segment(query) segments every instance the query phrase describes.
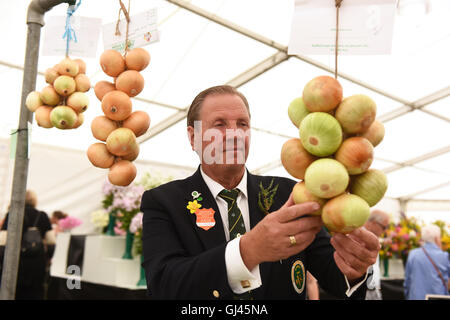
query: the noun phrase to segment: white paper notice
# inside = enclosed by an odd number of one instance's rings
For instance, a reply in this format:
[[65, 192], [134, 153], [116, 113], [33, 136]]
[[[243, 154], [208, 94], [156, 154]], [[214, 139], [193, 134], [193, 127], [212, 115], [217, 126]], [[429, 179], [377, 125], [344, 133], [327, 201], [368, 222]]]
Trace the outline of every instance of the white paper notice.
[[[134, 15], [130, 16], [130, 20], [128, 34], [129, 48], [141, 47], [159, 41], [160, 36], [157, 27], [157, 9], [153, 9]], [[103, 26], [103, 36], [104, 50], [113, 49], [118, 51], [124, 53], [126, 33], [126, 20], [124, 18], [120, 20], [119, 27], [120, 35], [116, 35], [116, 22], [110, 23]]]
[[[339, 28], [338, 51], [340, 55], [374, 55], [387, 54], [391, 53], [394, 22], [397, 0], [343, 0], [339, 12]], [[288, 54], [310, 55], [334, 55], [335, 51], [336, 31], [336, 13], [335, 0], [296, 0], [288, 50]]]
[[[97, 53], [98, 41], [101, 29], [101, 24], [102, 20], [98, 18], [94, 18], [77, 16], [71, 16], [71, 26], [75, 33], [77, 43], [72, 39], [69, 44], [69, 55], [71, 56], [90, 57], [95, 58]], [[42, 54], [46, 56], [61, 56], [66, 54], [66, 38], [62, 38], [65, 32], [66, 16], [51, 16], [46, 21], [44, 29], [44, 40]]]

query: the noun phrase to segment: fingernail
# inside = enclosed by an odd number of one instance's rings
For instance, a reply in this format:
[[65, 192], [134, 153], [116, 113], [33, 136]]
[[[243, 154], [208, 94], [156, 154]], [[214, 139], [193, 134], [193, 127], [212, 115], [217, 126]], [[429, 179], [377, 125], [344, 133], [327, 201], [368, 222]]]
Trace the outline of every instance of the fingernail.
[[317, 210], [321, 207], [320, 206], [318, 203], [314, 202], [312, 206], [313, 210]]

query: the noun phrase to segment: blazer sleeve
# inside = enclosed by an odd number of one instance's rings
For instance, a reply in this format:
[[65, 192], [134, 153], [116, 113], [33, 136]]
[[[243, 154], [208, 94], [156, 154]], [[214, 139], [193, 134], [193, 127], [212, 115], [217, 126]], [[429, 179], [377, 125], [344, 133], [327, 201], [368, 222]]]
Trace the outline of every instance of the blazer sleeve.
[[174, 221], [174, 216], [162, 198], [155, 189], [144, 192], [141, 204], [141, 210], [144, 214], [143, 219], [143, 266], [145, 270], [148, 290], [150, 295], [156, 299], [202, 299], [231, 298], [233, 294], [228, 284], [225, 260], [225, 253], [226, 243], [205, 251], [199, 250], [193, 254], [193, 249], [188, 249], [186, 240], [180, 232], [179, 223]]

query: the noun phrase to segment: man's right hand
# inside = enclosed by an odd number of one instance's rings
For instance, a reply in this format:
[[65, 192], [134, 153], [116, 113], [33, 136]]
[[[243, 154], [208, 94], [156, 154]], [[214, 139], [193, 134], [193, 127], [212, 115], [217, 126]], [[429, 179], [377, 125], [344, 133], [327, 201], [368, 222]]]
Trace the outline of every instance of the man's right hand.
[[[243, 235], [240, 240], [240, 250], [242, 259], [249, 271], [262, 262], [275, 261], [287, 258], [303, 250], [312, 243], [316, 235], [322, 227], [323, 223], [320, 216], [311, 216], [303, 217], [319, 209], [319, 204], [313, 202], [309, 202], [301, 204], [295, 204], [291, 193], [288, 200], [280, 209], [269, 214], [262, 220], [251, 230]], [[295, 237], [295, 245], [291, 245], [291, 236]]]

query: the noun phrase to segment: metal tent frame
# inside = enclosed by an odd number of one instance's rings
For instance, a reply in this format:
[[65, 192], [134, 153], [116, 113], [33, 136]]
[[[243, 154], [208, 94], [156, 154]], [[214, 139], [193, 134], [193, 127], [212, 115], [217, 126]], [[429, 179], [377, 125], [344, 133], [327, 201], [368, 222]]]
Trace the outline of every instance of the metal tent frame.
[[[0, 65], [10, 68], [21, 69], [28, 75], [24, 77], [21, 106], [21, 117], [17, 134], [19, 143], [17, 149], [14, 178], [23, 182], [13, 185], [12, 200], [12, 211], [17, 217], [12, 223], [17, 230], [21, 230], [23, 215], [24, 197], [28, 164], [27, 153], [26, 149], [28, 144], [27, 135], [27, 123], [32, 121], [32, 117], [24, 105], [26, 94], [34, 89], [36, 76], [44, 74], [37, 71], [37, 63], [39, 44], [40, 29], [43, 25], [43, 14], [54, 6], [61, 3], [74, 3], [70, 0], [35, 0], [31, 3], [39, 4], [37, 14], [27, 20], [29, 27], [29, 39], [30, 49], [26, 58], [24, 67], [0, 61]], [[288, 55], [288, 47], [226, 19], [186, 1], [178, 0], [165, 0], [170, 3], [221, 26], [276, 50], [275, 53], [231, 79], [226, 83], [235, 87], [240, 87], [286, 61], [293, 58], [334, 75], [334, 70], [328, 66], [302, 55]], [[338, 72], [339, 77], [403, 105], [383, 115], [377, 119], [384, 123], [413, 112], [417, 111], [425, 113], [448, 124], [450, 119], [443, 115], [424, 108], [430, 104], [450, 96], [450, 86], [445, 87], [422, 98], [415, 101], [409, 101], [372, 85], [345, 73]], [[143, 143], [163, 132], [186, 118], [188, 109], [187, 107], [174, 106], [166, 103], [137, 97], [136, 100], [175, 110], [174, 114], [152, 126], [150, 130], [138, 139], [139, 143]], [[418, 195], [449, 186], [450, 180], [404, 196], [396, 198], [402, 211], [406, 211], [408, 204], [427, 207], [438, 206], [450, 211], [450, 200], [446, 199], [438, 200], [429, 200], [415, 199]], [[15, 291], [16, 266], [18, 261], [17, 246], [8, 248], [7, 259], [8, 270], [3, 274], [3, 279], [7, 280], [0, 293], [0, 299], [12, 299]], [[441, 148], [401, 162], [379, 159], [393, 164], [384, 170], [387, 174], [407, 167], [414, 167], [419, 163], [445, 154], [450, 151], [450, 144]], [[265, 164], [254, 170], [255, 173], [262, 174], [268, 171], [281, 166], [281, 160], [276, 160]], [[251, 129], [279, 137], [290, 138], [294, 137], [260, 128]], [[17, 232], [14, 237], [15, 243], [19, 242], [21, 232]]]
[[[333, 74], [334, 70], [326, 65], [304, 56], [298, 55], [287, 55], [288, 48], [285, 46], [223, 18], [215, 14], [182, 0], [165, 0], [206, 19], [277, 50], [278, 52], [245, 71], [233, 79], [228, 82], [228, 84], [238, 87], [259, 76], [283, 62], [291, 58], [298, 59], [306, 63]], [[450, 123], [450, 119], [440, 114], [424, 109], [425, 106], [450, 96], [450, 86], [445, 87], [420, 99], [412, 102], [380, 89], [342, 72], [338, 72], [338, 76], [365, 88], [398, 102], [404, 105], [378, 118], [378, 120], [384, 123], [411, 112], [418, 111], [426, 113], [443, 121]], [[176, 108], [180, 110], [175, 115], [171, 116], [152, 127], [146, 134], [140, 137], [140, 143], [144, 142], [172, 126], [185, 118], [187, 114], [187, 108]], [[411, 167], [418, 163], [444, 154], [450, 151], [450, 144], [434, 151], [406, 161], [399, 163], [384, 159], [382, 160], [392, 162], [392, 166], [384, 169], [385, 173], [389, 173], [405, 167]], [[404, 197], [394, 199], [399, 201], [402, 208], [406, 208], [406, 203], [413, 200], [415, 196], [450, 185], [450, 181], [434, 186]], [[254, 170], [254, 173], [262, 174], [270, 170], [281, 166], [281, 160], [268, 163]], [[293, 136], [284, 135], [257, 128], [252, 129], [288, 138], [293, 138]], [[432, 200], [444, 204], [445, 208], [450, 208], [450, 200]], [[423, 203], [429, 202], [426, 199]]]

